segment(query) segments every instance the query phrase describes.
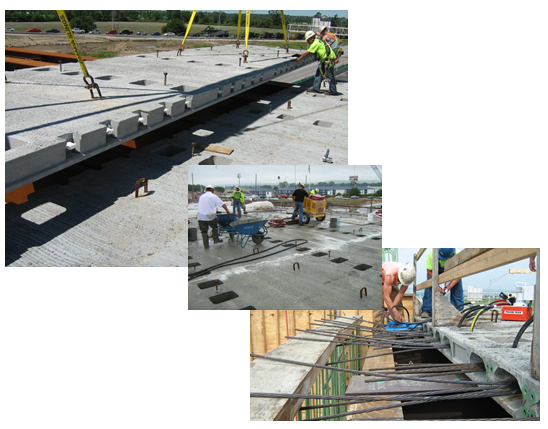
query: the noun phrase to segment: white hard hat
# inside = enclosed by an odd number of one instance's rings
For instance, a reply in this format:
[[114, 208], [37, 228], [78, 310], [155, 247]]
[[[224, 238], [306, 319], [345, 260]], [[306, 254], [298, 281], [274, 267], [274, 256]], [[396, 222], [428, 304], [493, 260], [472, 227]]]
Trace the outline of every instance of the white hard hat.
[[317, 192], [319, 192], [319, 189], [317, 188], [314, 190]]
[[210, 185], [208, 185], [207, 184], [206, 189], [214, 189], [214, 186]]
[[401, 265], [398, 271], [398, 277], [401, 284], [405, 286], [410, 285], [415, 280], [416, 274], [414, 266], [410, 263], [408, 262]]
[[312, 37], [315, 37], [315, 33], [312, 31], [310, 30], [305, 33], [305, 40], [307, 40]]
[[328, 29], [328, 28], [329, 27], [325, 26], [321, 28], [320, 33]]

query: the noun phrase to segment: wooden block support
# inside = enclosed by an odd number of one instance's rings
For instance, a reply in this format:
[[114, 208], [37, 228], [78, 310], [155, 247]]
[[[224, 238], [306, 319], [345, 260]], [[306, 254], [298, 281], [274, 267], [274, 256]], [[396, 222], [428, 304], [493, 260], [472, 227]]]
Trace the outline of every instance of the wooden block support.
[[200, 149], [216, 153], [219, 153], [229, 155], [234, 151], [234, 149], [213, 144], [205, 144], [195, 143], [195, 148]]
[[435, 326], [457, 326], [462, 316], [462, 314], [451, 304], [449, 300], [438, 291], [436, 289], [434, 296], [435, 305], [433, 306], [433, 310], [435, 313]]

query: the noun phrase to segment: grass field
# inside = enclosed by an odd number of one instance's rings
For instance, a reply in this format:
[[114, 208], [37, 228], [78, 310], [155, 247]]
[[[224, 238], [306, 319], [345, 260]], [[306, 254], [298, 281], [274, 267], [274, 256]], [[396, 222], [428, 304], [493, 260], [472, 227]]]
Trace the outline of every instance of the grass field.
[[[114, 21], [114, 23], [110, 22], [96, 22], [97, 28], [103, 34], [107, 31], [113, 29], [113, 25], [118, 32], [126, 29], [135, 32], [139, 31], [146, 31], [149, 35], [154, 32], [161, 32], [163, 26], [167, 23], [157, 22], [122, 22]], [[12, 27], [18, 32], [22, 32], [32, 28], [39, 28], [44, 32], [49, 29], [57, 29], [62, 32], [62, 27], [59, 21], [51, 22], [6, 22], [4, 27]], [[274, 33], [283, 31], [280, 29], [274, 29], [250, 27], [250, 32], [261, 34], [268, 32]], [[213, 26], [217, 29], [223, 29], [228, 31], [230, 35], [237, 35], [237, 26]], [[194, 24], [191, 29], [190, 34], [194, 34], [203, 31], [208, 25]], [[241, 37], [243, 38], [245, 26], [242, 26], [241, 33]]]

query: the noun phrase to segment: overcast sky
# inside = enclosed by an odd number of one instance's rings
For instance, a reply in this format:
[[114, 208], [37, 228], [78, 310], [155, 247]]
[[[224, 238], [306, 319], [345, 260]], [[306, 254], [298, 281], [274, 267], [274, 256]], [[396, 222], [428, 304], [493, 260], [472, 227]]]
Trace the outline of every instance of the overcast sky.
[[[213, 166], [197, 165], [189, 166], [189, 184], [196, 184], [220, 186], [238, 185], [237, 173], [241, 173], [240, 184], [255, 184], [255, 174], [257, 174], [257, 185], [267, 184], [276, 185], [280, 175], [280, 181], [295, 182], [310, 183], [325, 182], [341, 180], [348, 181], [350, 176], [358, 175], [358, 182], [372, 181], [379, 182], [378, 178], [370, 166], [363, 165], [353, 166], [337, 166], [327, 164], [323, 165], [311, 165], [309, 174], [308, 165], [295, 166], [283, 165], [279, 166], [269, 165], [226, 165]], [[378, 166], [381, 171], [383, 166]]]
[[[491, 282], [491, 292], [498, 292], [502, 291], [515, 293], [515, 282], [525, 282], [529, 285], [534, 285], [536, 281], [536, 273], [530, 274], [509, 274], [509, 268], [520, 268], [529, 269], [529, 259], [527, 259], [493, 269], [488, 271], [463, 278], [463, 288], [465, 292], [469, 285], [482, 288], [486, 291], [489, 291], [489, 286]], [[429, 248], [420, 259], [417, 264], [417, 284], [419, 284], [427, 279], [426, 272], [426, 262], [428, 254], [433, 249]], [[399, 262], [413, 262], [413, 254], [417, 253], [420, 248], [398, 248]], [[464, 250], [459, 248], [457, 250]]]

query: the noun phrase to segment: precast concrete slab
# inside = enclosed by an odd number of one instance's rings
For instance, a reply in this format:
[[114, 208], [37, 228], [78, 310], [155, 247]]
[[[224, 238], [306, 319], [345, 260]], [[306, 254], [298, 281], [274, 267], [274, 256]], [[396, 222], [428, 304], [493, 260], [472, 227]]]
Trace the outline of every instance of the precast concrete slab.
[[[226, 114], [218, 116], [207, 122], [207, 128], [200, 124], [178, 135], [182, 140], [196, 143], [200, 145], [219, 144], [234, 150], [230, 156], [219, 154], [214, 155], [219, 159], [225, 158], [227, 162], [245, 165], [262, 164], [299, 164], [298, 159], [306, 159], [305, 163], [322, 164], [324, 155], [328, 149], [332, 164], [348, 165], [348, 109], [347, 82], [341, 81], [338, 88], [343, 94], [339, 96], [329, 96], [321, 94], [311, 94], [306, 92], [306, 85], [295, 86], [276, 93]], [[189, 162], [193, 164], [201, 164], [210, 155], [203, 153]]]
[[248, 63], [241, 63], [241, 49], [226, 45], [217, 47], [188, 50], [178, 57], [175, 52], [166, 52], [98, 60], [88, 64], [89, 72], [100, 87], [103, 98], [91, 99], [89, 93], [83, 86], [83, 75], [78, 63], [64, 64], [61, 69], [53, 66], [27, 69], [8, 72], [6, 90], [5, 140], [6, 192], [37, 180], [127, 141], [131, 140], [183, 117], [313, 63], [314, 59], [310, 56], [297, 63], [294, 56], [300, 52], [295, 50], [280, 54], [277, 48], [250, 46]]
[[[182, 183], [186, 182], [187, 172], [183, 163], [186, 156], [184, 148], [174, 149], [175, 144], [166, 139], [153, 145], [137, 150], [124, 149], [129, 157], [119, 157], [102, 164], [99, 169], [89, 169], [70, 178], [67, 184], [53, 184], [30, 195], [28, 202], [20, 205], [8, 204], [5, 208], [6, 241], [5, 254], [7, 266], [47, 266], [51, 267], [68, 266], [187, 266], [187, 255], [186, 198], [186, 184], [183, 194]], [[148, 195], [140, 187], [139, 197], [135, 199], [135, 184], [141, 178], [148, 178]]]
[[434, 333], [435, 337], [446, 343], [450, 344], [450, 348], [440, 349], [443, 354], [454, 363], [483, 363], [486, 369], [486, 373], [470, 373], [466, 375], [473, 380], [506, 381], [517, 381], [523, 394], [512, 396], [503, 396], [494, 398], [503, 408], [515, 418], [540, 416], [540, 380], [536, 380], [532, 375], [531, 368], [531, 362], [532, 326], [524, 333], [516, 348], [512, 348], [513, 341], [524, 322], [500, 321], [495, 323], [491, 322], [477, 323], [472, 332], [469, 327], [432, 327], [431, 323], [426, 324], [427, 330]]
[[[6, 266], [187, 266], [187, 230], [186, 213], [188, 165], [199, 164], [309, 164], [312, 155], [321, 156], [326, 149], [325, 138], [333, 140], [330, 148], [334, 163], [347, 163], [347, 118], [343, 113], [331, 128], [324, 128], [322, 139], [308, 131], [304, 123], [301, 129], [292, 125], [298, 122], [277, 119], [273, 116], [295, 111], [304, 117], [313, 115], [316, 120], [330, 121], [324, 115], [330, 110], [339, 111], [348, 107], [331, 109], [339, 103], [346, 103], [334, 97], [322, 96], [314, 97], [306, 93], [306, 85], [291, 87], [247, 101], [252, 92], [239, 94], [229, 100], [185, 118], [181, 129], [188, 128], [140, 149], [132, 151], [128, 158], [122, 157], [105, 163], [100, 171], [93, 170], [73, 176], [67, 184], [48, 186], [31, 195], [28, 202], [19, 206], [6, 204]], [[101, 124], [81, 129], [74, 143], [93, 150], [98, 139], [105, 138], [106, 125]], [[154, 193], [148, 197], [140, 199], [138, 205], [133, 203], [135, 182], [142, 177], [150, 178], [149, 187]], [[234, 149], [231, 155], [196, 149], [192, 157], [191, 142], [216, 145]], [[49, 202], [67, 210], [43, 223], [46, 214], [40, 214]], [[224, 107], [225, 103], [239, 103], [238, 98], [246, 98], [246, 105], [234, 109]], [[36, 212], [40, 223], [30, 222], [28, 212]], [[261, 114], [243, 114], [251, 110], [261, 108]], [[343, 82], [338, 87], [345, 93], [347, 84]], [[287, 110], [287, 101], [292, 101], [292, 110]], [[273, 122], [271, 126], [258, 126], [268, 121]], [[165, 235], [166, 221], [169, 226], [169, 236]], [[158, 213], [153, 220], [151, 213]]]
[[[210, 249], [204, 249], [199, 232], [197, 241], [189, 242], [189, 275], [239, 257], [250, 256], [244, 262], [211, 271], [211, 273], [189, 280], [189, 309], [241, 309], [245, 308], [266, 309], [324, 309], [335, 308], [378, 309], [381, 302], [381, 290], [380, 285], [381, 267], [382, 225], [369, 223], [365, 215], [341, 216], [341, 227], [333, 228], [329, 226], [330, 213], [323, 222], [313, 220], [306, 226], [288, 225], [282, 228], [269, 227], [267, 237], [260, 245], [251, 241], [243, 248], [235, 241], [229, 241], [229, 234], [224, 234], [222, 243], [214, 244], [210, 239]], [[242, 217], [258, 217], [266, 219], [288, 217], [287, 208], [270, 212], [253, 212]], [[217, 303], [215, 298], [221, 294], [229, 300]], [[197, 219], [191, 219], [189, 227], [197, 227]], [[308, 241], [295, 247], [295, 241], [302, 243], [301, 239]], [[283, 248], [288, 249], [278, 254], [271, 254]], [[262, 257], [254, 261], [246, 261], [256, 257]], [[211, 285], [204, 288], [203, 282]], [[271, 251], [272, 246], [279, 246]]]

